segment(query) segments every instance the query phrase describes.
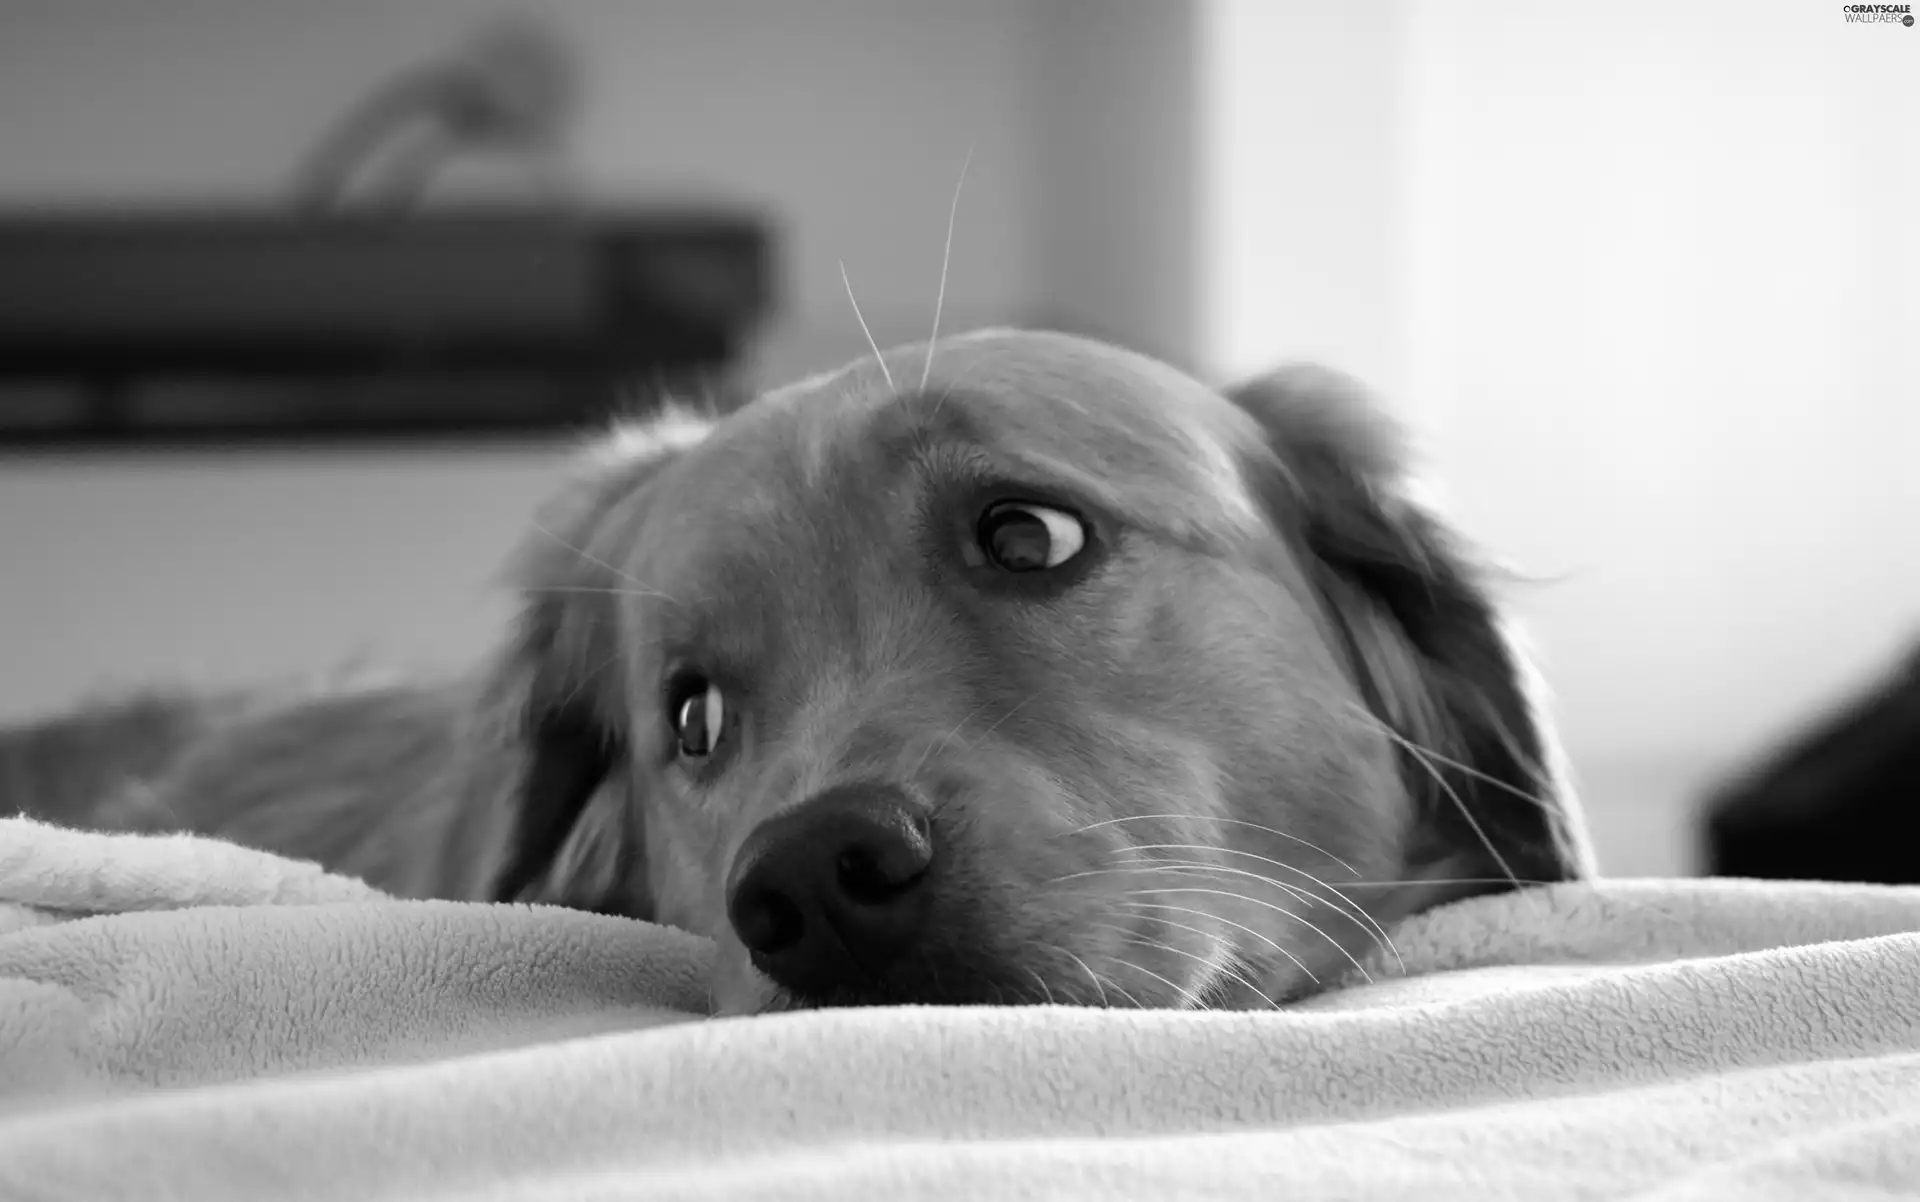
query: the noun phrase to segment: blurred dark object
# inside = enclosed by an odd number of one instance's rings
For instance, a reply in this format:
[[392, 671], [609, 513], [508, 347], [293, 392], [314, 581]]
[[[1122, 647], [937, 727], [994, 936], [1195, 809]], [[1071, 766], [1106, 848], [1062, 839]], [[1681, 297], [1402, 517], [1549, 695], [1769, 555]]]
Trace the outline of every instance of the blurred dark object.
[[1708, 871], [1713, 875], [1902, 884], [1920, 883], [1920, 646], [1916, 646], [1904, 662], [1867, 692], [1820, 721], [1709, 799], [1705, 826]]
[[408, 69], [348, 111], [322, 138], [298, 174], [294, 203], [305, 212], [329, 212], [351, 207], [401, 211], [421, 204], [438, 174], [462, 156], [494, 155], [524, 162], [549, 204], [565, 199], [559, 166], [565, 129], [576, 109], [578, 86], [570, 50], [552, 27], [526, 16], [506, 15], [484, 25], [468, 43], [449, 56]]
[[[560, 175], [565, 131], [577, 107], [578, 81], [568, 46], [545, 23], [512, 14], [486, 23], [457, 51], [404, 71], [333, 124], [300, 171], [291, 211], [0, 215], [0, 444], [179, 443], [541, 432], [590, 426], [658, 390], [723, 378], [770, 304], [769, 232], [757, 218], [713, 209], [603, 213], [575, 207]], [[440, 209], [425, 204], [432, 182], [458, 158], [498, 156], [542, 183], [534, 204]]]
[[315, 218], [252, 211], [0, 217], [0, 443], [182, 442], [328, 434], [350, 437], [576, 428], [611, 411], [620, 391], [721, 374], [770, 304], [769, 234], [758, 219], [708, 210], [590, 216], [537, 210]]

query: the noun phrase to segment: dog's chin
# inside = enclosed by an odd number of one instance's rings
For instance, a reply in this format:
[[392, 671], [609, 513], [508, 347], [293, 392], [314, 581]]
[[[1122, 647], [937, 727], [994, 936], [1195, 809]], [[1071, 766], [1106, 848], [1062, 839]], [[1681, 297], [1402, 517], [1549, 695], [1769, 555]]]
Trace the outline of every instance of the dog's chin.
[[861, 984], [842, 984], [820, 994], [787, 988], [754, 967], [745, 949], [735, 944], [724, 947], [716, 960], [710, 991], [713, 1017], [730, 1017], [822, 1009], [903, 1006], [967, 1006], [1061, 1004], [1092, 1007], [1131, 1005], [1118, 994], [1097, 993], [1091, 984], [1069, 978], [1053, 981], [1041, 972], [1012, 969], [997, 973], [987, 965], [971, 965], [971, 971], [952, 971], [942, 974], [909, 973], [898, 978], [883, 977]]
[[717, 976], [711, 991], [714, 1017], [726, 1017], [826, 1009], [903, 1006], [951, 1006], [1029, 1004], [1051, 1000], [1087, 1004], [1068, 997], [1049, 999], [1037, 991], [1030, 995], [983, 987], [967, 989], [894, 988], [881, 981], [867, 987], [841, 986], [824, 993], [806, 993], [783, 987], [750, 967], [746, 973], [722, 978]]
[[736, 1017], [775, 1012], [792, 1008], [779, 987], [752, 968], [744, 948], [723, 940], [714, 961], [709, 987], [710, 1010], [713, 1017]]
[[840, 988], [826, 994], [805, 994], [783, 988], [771, 982], [765, 982], [752, 996], [737, 1001], [715, 994], [715, 1016], [780, 1013], [810, 1010], [908, 1006], [966, 1006], [1055, 1004], [1089, 1006], [1102, 1004], [1092, 1000], [1069, 996], [1048, 997], [1038, 991], [1022, 994], [1003, 991], [894, 991], [882, 987], [870, 989]]

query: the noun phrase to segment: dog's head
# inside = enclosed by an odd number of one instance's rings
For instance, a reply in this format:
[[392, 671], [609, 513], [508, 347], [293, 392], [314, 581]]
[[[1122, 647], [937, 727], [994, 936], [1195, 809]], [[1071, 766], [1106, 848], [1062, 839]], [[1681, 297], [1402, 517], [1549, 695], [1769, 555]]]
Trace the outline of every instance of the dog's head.
[[496, 737], [511, 746], [509, 852], [498, 895], [545, 894], [681, 926], [719, 941], [716, 999], [723, 1012], [839, 1003], [1047, 1001], [1170, 1006], [1259, 1004], [1312, 991], [1381, 940], [1384, 923], [1452, 897], [1588, 872], [1578, 815], [1555, 771], [1551, 736], [1487, 591], [1442, 524], [1406, 496], [1392, 428], [1353, 387], [1320, 372], [1289, 371], [1224, 395], [1155, 360], [1067, 336], [989, 331], [891, 353], [759, 398], [721, 421], [678, 415], [612, 440], [545, 522], [526, 565], [527, 613], [490, 689]]

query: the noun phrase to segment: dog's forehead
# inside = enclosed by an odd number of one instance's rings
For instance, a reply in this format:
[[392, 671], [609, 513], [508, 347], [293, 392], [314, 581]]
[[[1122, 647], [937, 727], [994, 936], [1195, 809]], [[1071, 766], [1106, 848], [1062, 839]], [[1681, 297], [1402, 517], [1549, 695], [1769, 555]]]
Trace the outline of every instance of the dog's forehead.
[[809, 483], [928, 437], [966, 443], [1000, 461], [1094, 489], [1117, 508], [1150, 510], [1172, 519], [1257, 526], [1256, 508], [1238, 470], [1239, 453], [1260, 440], [1258, 429], [1246, 413], [1201, 382], [1157, 360], [1082, 338], [1024, 331], [985, 331], [926, 345], [905, 346], [771, 393], [739, 416], [781, 430], [782, 452]]
[[1242, 471], [1242, 455], [1262, 439], [1253, 417], [1207, 386], [1158, 360], [1067, 335], [991, 331], [941, 340], [929, 362], [925, 345], [901, 347], [763, 395], [694, 437], [647, 441], [672, 460], [601, 529], [609, 556], [647, 551], [650, 570], [679, 571], [740, 561], [762, 570], [827, 533], [910, 504], [916, 482], [959, 465], [976, 482], [987, 475], [1085, 499], [1121, 521], [1196, 548], [1217, 550], [1264, 538], [1267, 528]]

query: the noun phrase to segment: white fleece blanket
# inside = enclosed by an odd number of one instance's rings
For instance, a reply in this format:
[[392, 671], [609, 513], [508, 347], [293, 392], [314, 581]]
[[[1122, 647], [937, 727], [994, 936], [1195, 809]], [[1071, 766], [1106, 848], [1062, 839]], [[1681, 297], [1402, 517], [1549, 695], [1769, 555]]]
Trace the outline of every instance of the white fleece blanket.
[[200, 840], [83, 834], [0, 820], [0, 1199], [341, 1199], [1121, 1199], [1781, 1199], [1920, 1197], [1920, 890], [1737, 882], [1617, 882], [1478, 900], [1431, 913], [1394, 932], [1407, 970], [1282, 1013], [1191, 1013], [992, 1008], [859, 1010], [720, 1020], [704, 1019], [706, 943], [658, 927], [555, 909], [393, 901], [307, 866]]

